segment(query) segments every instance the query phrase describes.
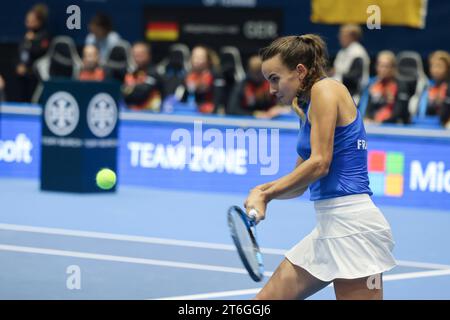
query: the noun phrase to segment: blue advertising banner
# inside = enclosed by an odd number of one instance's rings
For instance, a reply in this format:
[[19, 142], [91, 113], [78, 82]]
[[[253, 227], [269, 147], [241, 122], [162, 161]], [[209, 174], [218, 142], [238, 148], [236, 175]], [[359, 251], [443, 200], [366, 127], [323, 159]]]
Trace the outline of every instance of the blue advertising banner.
[[[218, 128], [199, 123], [187, 125], [160, 123], [150, 125], [146, 123], [126, 124], [122, 126], [120, 132], [121, 142], [119, 154], [120, 162], [119, 169], [122, 183], [150, 185], [155, 187], [224, 192], [246, 192], [257, 184], [263, 183], [287, 173], [293, 168], [297, 157], [295, 153], [296, 135], [294, 131], [271, 129], [249, 128], [237, 131], [233, 128]], [[184, 131], [190, 140], [191, 150], [186, 153], [186, 147], [170, 140], [174, 131]], [[209, 139], [215, 132], [217, 138], [211, 143]], [[234, 146], [226, 146], [232, 140], [230, 136], [234, 136]], [[277, 142], [271, 144], [273, 138]], [[243, 146], [238, 145], [239, 139]]]
[[39, 178], [40, 156], [41, 127], [40, 118], [36, 116], [30, 116], [10, 115], [2, 114], [0, 118], [0, 170], [0, 176], [27, 178]]
[[370, 186], [374, 194], [374, 198], [379, 203], [396, 205], [417, 206], [424, 206], [450, 210], [450, 147], [449, 140], [437, 139], [402, 138], [372, 137], [369, 140], [368, 168], [369, 172]]
[[[270, 181], [287, 173], [293, 168], [297, 157], [295, 150], [297, 132], [293, 129], [271, 129], [262, 127], [223, 125], [219, 126], [201, 122], [141, 121], [122, 119], [119, 132], [118, 175], [121, 185], [136, 185], [184, 190], [194, 190], [210, 192], [230, 192], [245, 193], [258, 184]], [[368, 163], [370, 186], [374, 194], [374, 201], [379, 204], [424, 207], [448, 210], [450, 206], [450, 146], [448, 138], [431, 138], [368, 134]], [[40, 129], [39, 117], [9, 115], [5, 113], [2, 117], [2, 135], [0, 139], [0, 176], [37, 178], [39, 169], [40, 151], [39, 133]]]

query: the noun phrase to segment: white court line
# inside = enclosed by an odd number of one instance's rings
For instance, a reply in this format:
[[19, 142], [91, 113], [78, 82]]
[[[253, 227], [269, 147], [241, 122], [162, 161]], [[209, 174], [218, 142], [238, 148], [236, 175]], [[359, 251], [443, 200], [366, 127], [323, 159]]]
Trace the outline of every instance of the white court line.
[[23, 225], [5, 224], [0, 224], [0, 230], [18, 231], [25, 232], [39, 233], [57, 235], [70, 236], [101, 239], [114, 240], [136, 242], [153, 244], [170, 245], [178, 246], [220, 250], [235, 251], [235, 247], [231, 245], [201, 242], [190, 241], [170, 239], [150, 237], [126, 235], [119, 234], [105, 233], [85, 231], [64, 229], [28, 226]]
[[[262, 289], [260, 288], [255, 288], [253, 289], [236, 290], [228, 291], [216, 292], [200, 294], [177, 296], [162, 298], [154, 299], [157, 300], [197, 300], [212, 298], [219, 298], [235, 296], [252, 295], [257, 293]], [[146, 299], [149, 300], [154, 300], [152, 299]]]
[[400, 280], [411, 279], [428, 277], [441, 276], [450, 275], [450, 270], [448, 269], [446, 270], [432, 270], [428, 271], [412, 272], [407, 273], [395, 274], [383, 275], [383, 281], [391, 281]]
[[[128, 235], [86, 231], [54, 228], [40, 227], [11, 224], [4, 224], [0, 223], [0, 230], [38, 233], [55, 235], [70, 236], [88, 238], [125, 241], [163, 245], [168, 245], [184, 247], [230, 251], [237, 251], [233, 245], [214, 243], [191, 241], [161, 238]], [[412, 261], [400, 260], [396, 261], [399, 266], [435, 269], [450, 269], [450, 265]], [[283, 249], [267, 248], [261, 248], [262, 253], [267, 254], [280, 255], [284, 255], [287, 250]]]
[[[96, 260], [131, 263], [138, 264], [169, 267], [178, 268], [210, 271], [243, 274], [247, 274], [246, 269], [211, 265], [186, 263], [173, 261], [140, 258], [111, 255], [99, 254], [75, 251], [62, 250], [43, 248], [35, 247], [19, 246], [0, 244], [0, 251], [6, 251], [28, 253], [48, 255], [68, 257]], [[266, 271], [264, 275], [269, 277], [274, 273]]]
[[[234, 290], [230, 291], [214, 292], [198, 294], [179, 296], [164, 297], [155, 299], [146, 299], [149, 300], [197, 300], [217, 298], [231, 297], [235, 297], [247, 295], [254, 295], [258, 293], [262, 288], [254, 288], [252, 289]], [[450, 275], [450, 270], [435, 270], [431, 271], [413, 272], [408, 273], [389, 275], [383, 275], [383, 281], [385, 282], [401, 280], [410, 279], [429, 277]], [[327, 286], [332, 287], [333, 285], [332, 283]]]
[[[147, 265], [199, 270], [222, 272], [241, 274], [248, 274], [245, 269], [227, 267], [210, 265], [196, 264], [159, 260], [121, 256], [98, 254], [74, 251], [59, 250], [53, 249], [33, 247], [17, 246], [0, 244], [0, 251], [4, 251], [28, 253], [48, 255], [58, 256], [79, 258], [105, 261], [122, 262]], [[385, 275], [383, 278], [384, 281], [390, 281], [429, 277], [450, 275], [450, 269], [444, 270], [436, 270], [389, 275]], [[197, 294], [193, 296], [199, 296], [203, 299], [210, 297], [221, 297], [237, 295], [241, 295], [242, 290], [234, 291], [234, 293], [229, 292]], [[269, 277], [272, 276], [273, 272], [266, 271], [263, 276]], [[168, 297], [159, 299], [171, 299], [180, 298], [181, 296], [177, 297]], [[250, 291], [244, 294], [252, 294], [254, 291]], [[187, 300], [189, 296], [182, 296]], [[249, 290], [258, 290], [256, 289], [247, 289]]]
[[400, 266], [408, 267], [425, 268], [429, 269], [446, 270], [450, 269], [450, 265], [422, 262], [413, 261], [401, 260], [396, 260], [397, 264]]

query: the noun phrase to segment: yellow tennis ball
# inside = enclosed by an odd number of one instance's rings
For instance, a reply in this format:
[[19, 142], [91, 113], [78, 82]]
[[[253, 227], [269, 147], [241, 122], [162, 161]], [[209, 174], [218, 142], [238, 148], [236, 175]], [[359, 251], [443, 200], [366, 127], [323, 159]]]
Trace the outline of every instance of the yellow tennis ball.
[[99, 171], [96, 176], [96, 183], [98, 187], [104, 190], [108, 190], [115, 186], [116, 180], [116, 174], [112, 170], [105, 168]]

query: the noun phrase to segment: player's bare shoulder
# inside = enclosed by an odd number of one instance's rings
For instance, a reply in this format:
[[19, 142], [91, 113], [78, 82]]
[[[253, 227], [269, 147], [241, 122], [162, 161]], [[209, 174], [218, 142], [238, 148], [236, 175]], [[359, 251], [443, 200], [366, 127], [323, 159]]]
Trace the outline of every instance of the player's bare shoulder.
[[318, 81], [312, 86], [311, 91], [311, 99], [316, 101], [315, 97], [320, 97], [320, 101], [321, 100], [325, 99], [328, 103], [339, 104], [347, 100], [350, 95], [346, 87], [340, 82], [332, 78], [325, 78]]
[[330, 93], [338, 94], [343, 92], [344, 91], [345, 93], [346, 88], [342, 83], [332, 78], [327, 77], [318, 81], [312, 86], [311, 90], [312, 94], [313, 92], [323, 94], [327, 92]]
[[342, 94], [346, 88], [339, 82], [331, 78], [326, 78], [315, 82], [311, 89], [311, 100], [317, 100], [326, 101], [330, 103], [337, 102], [337, 98], [342, 95]]

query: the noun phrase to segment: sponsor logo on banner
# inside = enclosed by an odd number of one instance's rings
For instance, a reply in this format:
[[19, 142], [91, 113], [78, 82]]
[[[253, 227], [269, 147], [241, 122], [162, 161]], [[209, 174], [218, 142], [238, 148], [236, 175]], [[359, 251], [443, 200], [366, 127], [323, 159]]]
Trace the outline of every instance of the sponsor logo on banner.
[[[371, 151], [368, 154], [368, 166], [370, 186], [375, 196], [400, 197], [404, 196], [404, 188], [405, 158], [404, 153], [399, 152]], [[446, 170], [445, 161], [431, 161], [424, 163], [418, 160], [412, 160], [409, 164], [409, 191], [427, 192], [450, 193], [450, 169]]]
[[194, 130], [181, 128], [174, 130], [171, 135], [171, 144], [158, 144], [134, 141], [128, 142], [128, 148], [130, 152], [131, 167], [156, 168], [179, 170], [188, 169], [195, 172], [220, 173], [243, 175], [247, 174], [247, 164], [260, 165], [260, 175], [273, 175], [278, 173], [279, 167], [279, 129], [270, 130], [249, 128], [245, 130], [241, 128], [222, 131], [214, 128], [204, 129], [201, 121], [194, 121]]
[[443, 192], [450, 193], [450, 169], [445, 171], [445, 163], [442, 161], [434, 161], [428, 162], [426, 166], [422, 166], [420, 161], [415, 160], [411, 162], [410, 169], [410, 181], [409, 186], [411, 191], [418, 191], [427, 192], [425, 191], [442, 193]]
[[108, 136], [114, 129], [117, 123], [118, 111], [116, 104], [114, 100], [109, 94], [103, 93], [99, 93], [92, 98], [88, 106], [87, 113], [87, 120], [88, 126], [92, 133], [97, 137], [102, 138]]
[[370, 151], [368, 153], [368, 168], [370, 184], [370, 188], [375, 196], [399, 197], [403, 196], [404, 190], [404, 154], [400, 152]]
[[183, 26], [183, 32], [187, 34], [202, 35], [238, 35], [240, 31], [239, 24], [228, 24], [230, 25], [223, 24], [219, 24], [197, 23], [188, 23]]
[[74, 97], [69, 92], [59, 91], [50, 96], [45, 105], [44, 116], [45, 122], [49, 130], [54, 134], [58, 136], [66, 136], [73, 132], [77, 126], [79, 121], [79, 107]]
[[14, 140], [0, 140], [0, 162], [13, 163], [21, 163], [30, 164], [32, 161], [31, 151], [33, 147], [31, 140], [23, 133], [19, 133]]
[[243, 32], [245, 36], [249, 39], [273, 39], [278, 37], [278, 26], [276, 22], [272, 21], [246, 21], [243, 27]]
[[130, 152], [130, 165], [133, 167], [152, 168], [156, 168], [176, 170], [182, 170], [187, 169], [193, 172], [220, 173], [243, 175], [247, 174], [247, 151], [244, 149], [233, 149], [227, 150], [222, 148], [218, 149], [210, 147], [203, 148], [199, 146], [194, 146], [188, 149], [181, 145], [176, 146], [172, 145], [159, 144], [130, 141], [127, 146]]

